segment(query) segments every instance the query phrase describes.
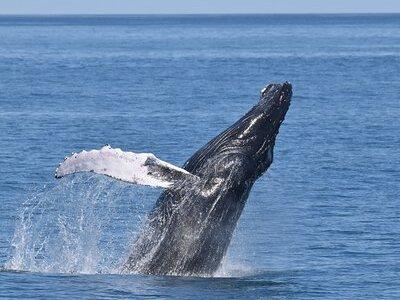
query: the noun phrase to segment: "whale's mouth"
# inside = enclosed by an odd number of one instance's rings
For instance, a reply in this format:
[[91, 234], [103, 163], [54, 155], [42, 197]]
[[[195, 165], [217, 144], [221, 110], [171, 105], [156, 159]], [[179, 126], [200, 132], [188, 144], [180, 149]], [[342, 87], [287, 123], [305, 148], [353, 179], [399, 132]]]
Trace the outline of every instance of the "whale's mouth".
[[282, 102], [289, 102], [291, 101], [292, 93], [292, 85], [288, 82], [286, 82], [282, 84], [279, 101]]
[[275, 144], [275, 140], [281, 125], [285, 117], [290, 105], [292, 94], [292, 85], [288, 82], [280, 84], [270, 84], [261, 91], [261, 95], [259, 103], [251, 113], [252, 118], [248, 127], [244, 130], [246, 143], [246, 150], [255, 161], [257, 166], [256, 177], [261, 176], [266, 170], [272, 162], [273, 158], [273, 148]]

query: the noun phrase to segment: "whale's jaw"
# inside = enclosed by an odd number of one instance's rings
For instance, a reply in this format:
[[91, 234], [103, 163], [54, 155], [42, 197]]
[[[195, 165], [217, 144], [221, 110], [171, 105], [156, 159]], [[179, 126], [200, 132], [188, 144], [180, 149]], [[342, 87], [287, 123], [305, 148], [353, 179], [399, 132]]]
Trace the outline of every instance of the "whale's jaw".
[[124, 271], [164, 275], [194, 275], [198, 276], [211, 275], [217, 270], [227, 250], [234, 230], [245, 204], [253, 184], [260, 175], [266, 171], [272, 162], [273, 147], [281, 124], [289, 107], [292, 92], [290, 83], [270, 85], [263, 89], [259, 103], [235, 123], [200, 149], [185, 164], [183, 168], [199, 179], [184, 181], [167, 190], [161, 195], [149, 216], [148, 222], [136, 240], [133, 251], [124, 267]]

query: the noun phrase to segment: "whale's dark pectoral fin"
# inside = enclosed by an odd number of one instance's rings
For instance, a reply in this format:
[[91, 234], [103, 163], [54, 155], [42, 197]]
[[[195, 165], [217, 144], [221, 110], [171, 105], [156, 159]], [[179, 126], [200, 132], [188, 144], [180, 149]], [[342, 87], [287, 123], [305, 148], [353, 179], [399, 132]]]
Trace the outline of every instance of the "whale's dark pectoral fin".
[[105, 146], [99, 150], [83, 151], [79, 153], [73, 154], [62, 162], [56, 170], [55, 177], [60, 178], [73, 173], [82, 172], [92, 172], [105, 175], [126, 182], [143, 185], [168, 188], [176, 182], [188, 178], [197, 178], [185, 170], [168, 163], [159, 159], [150, 153], [141, 153], [125, 152], [120, 149], [114, 149], [109, 146]]

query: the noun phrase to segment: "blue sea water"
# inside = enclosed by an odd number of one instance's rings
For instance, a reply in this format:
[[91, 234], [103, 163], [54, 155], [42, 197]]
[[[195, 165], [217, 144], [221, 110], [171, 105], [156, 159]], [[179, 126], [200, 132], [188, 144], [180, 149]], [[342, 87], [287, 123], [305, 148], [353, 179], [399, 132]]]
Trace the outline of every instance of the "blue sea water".
[[[108, 16], [0, 16], [0, 298], [58, 299], [159, 298], [288, 299], [398, 299], [400, 295], [400, 201], [399, 183], [400, 165], [400, 14], [384, 15], [262, 15]], [[56, 167], [66, 154], [84, 149], [98, 148], [106, 144], [137, 152], [150, 152], [179, 166], [198, 148], [245, 113], [258, 99], [260, 90], [267, 83], [288, 80], [294, 85], [293, 102], [280, 132], [275, 150], [275, 161], [269, 170], [254, 186], [221, 269], [211, 278], [118, 275], [118, 267], [127, 255], [134, 236], [161, 190], [140, 188], [94, 175], [79, 175], [57, 181], [52, 177]]]

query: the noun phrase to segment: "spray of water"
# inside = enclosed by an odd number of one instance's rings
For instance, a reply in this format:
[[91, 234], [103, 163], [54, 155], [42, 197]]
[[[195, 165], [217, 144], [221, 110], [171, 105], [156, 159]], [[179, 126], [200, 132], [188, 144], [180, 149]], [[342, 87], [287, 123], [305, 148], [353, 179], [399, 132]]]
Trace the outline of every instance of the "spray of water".
[[[18, 218], [12, 243], [13, 249], [12, 257], [5, 265], [6, 269], [22, 271], [52, 273], [105, 274], [120, 273], [122, 267], [131, 253], [134, 241], [151, 208], [161, 191], [153, 188], [127, 184], [101, 176], [87, 173], [74, 175], [48, 185], [41, 190], [35, 191], [24, 203]], [[229, 277], [244, 276], [252, 274], [252, 270], [242, 265], [232, 257], [224, 259], [222, 266], [214, 276], [219, 277]]]
[[24, 204], [18, 220], [13, 240], [13, 255], [6, 265], [8, 269], [38, 272], [67, 273], [117, 273], [120, 265], [129, 253], [134, 237], [144, 216], [159, 192], [155, 189], [143, 188], [111, 180], [102, 176], [80, 174], [62, 180], [39, 191], [35, 192]]

